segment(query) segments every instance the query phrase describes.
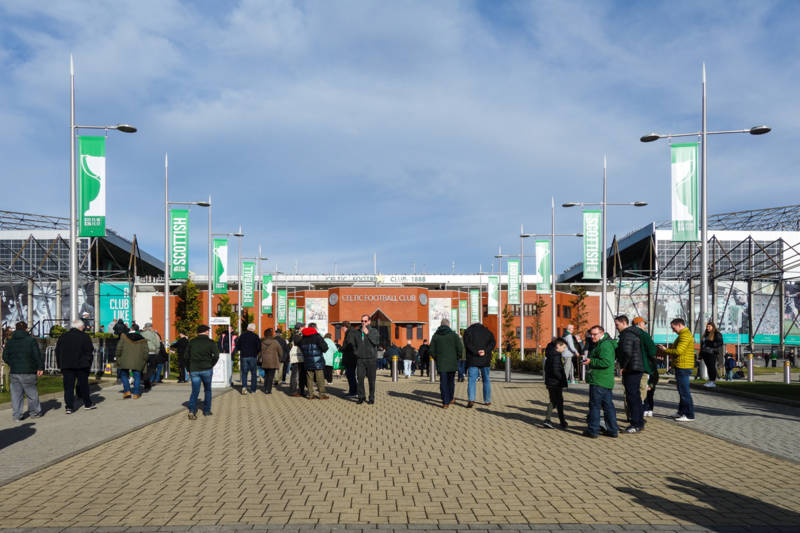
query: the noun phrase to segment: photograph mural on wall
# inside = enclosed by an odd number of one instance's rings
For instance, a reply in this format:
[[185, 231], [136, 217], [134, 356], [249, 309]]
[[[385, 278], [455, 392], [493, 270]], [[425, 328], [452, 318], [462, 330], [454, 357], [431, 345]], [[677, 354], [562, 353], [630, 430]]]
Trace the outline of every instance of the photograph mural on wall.
[[746, 281], [718, 281], [716, 288], [716, 323], [717, 327], [723, 335], [724, 342], [734, 344], [745, 344], [749, 342], [749, 310], [747, 297], [748, 285]]
[[440, 325], [442, 319], [451, 319], [451, 298], [430, 298], [428, 306], [429, 308], [429, 335], [432, 336], [433, 334]]
[[689, 317], [689, 292], [688, 281], [658, 281], [653, 292], [654, 303], [653, 334], [654, 341], [658, 343], [665, 343], [670, 342], [676, 338], [670, 327], [670, 320], [680, 317], [688, 321]]
[[783, 313], [785, 344], [800, 345], [800, 282], [791, 281], [784, 283], [784, 292]]
[[[46, 335], [57, 322], [56, 304], [57, 299], [55, 282], [34, 282], [32, 303], [33, 311], [33, 319], [31, 323], [28, 316], [28, 288], [27, 283], [5, 284], [0, 285], [0, 309], [2, 313], [2, 324], [12, 327], [19, 321], [26, 321], [36, 337]], [[93, 297], [94, 297], [93, 283], [89, 282], [79, 287], [78, 300], [79, 315], [85, 312], [89, 313], [89, 318], [94, 319]], [[61, 315], [65, 319], [60, 324], [66, 327], [69, 314], [69, 286], [66, 282], [62, 287], [62, 304]]]
[[779, 283], [754, 281], [752, 285], [753, 342], [764, 344], [780, 344], [780, 303]]
[[616, 315], [626, 315], [631, 322], [635, 317], [640, 316], [649, 322], [648, 295], [648, 281], [619, 281], [617, 285], [617, 306]]
[[317, 324], [317, 329], [323, 337], [328, 331], [328, 321], [329, 317], [328, 312], [328, 298], [305, 298], [305, 313], [306, 323], [310, 323], [313, 322]]

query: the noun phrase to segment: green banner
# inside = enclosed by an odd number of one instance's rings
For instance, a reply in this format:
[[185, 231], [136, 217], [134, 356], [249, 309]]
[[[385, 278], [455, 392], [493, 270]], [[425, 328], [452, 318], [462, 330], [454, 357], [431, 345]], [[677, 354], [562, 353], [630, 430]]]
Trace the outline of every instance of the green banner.
[[499, 310], [499, 276], [489, 276], [487, 286], [487, 314], [492, 315], [498, 314]]
[[537, 269], [536, 273], [540, 280], [537, 284], [536, 289], [537, 292], [550, 292], [551, 288], [551, 271], [550, 242], [547, 240], [537, 240], [535, 244], [535, 252]]
[[459, 300], [459, 311], [457, 331], [464, 329], [468, 326], [468, 320], [469, 316], [468, 309], [468, 300]]
[[671, 149], [671, 193], [672, 241], [689, 242], [699, 241], [698, 228], [698, 143], [687, 143], [685, 144], [672, 144]]
[[294, 328], [297, 323], [297, 309], [296, 305], [297, 301], [293, 298], [288, 300], [288, 328]]
[[245, 308], [254, 307], [255, 270], [256, 266], [255, 262], [245, 261], [242, 264], [241, 274], [242, 306]]
[[106, 220], [106, 166], [105, 137], [99, 136], [79, 136], [79, 176], [78, 180], [79, 188], [78, 197], [79, 233], [80, 237], [106, 236], [105, 224]]
[[277, 319], [279, 324], [287, 324], [288, 315], [287, 308], [287, 289], [279, 289], [277, 292], [278, 297], [277, 304]]
[[214, 239], [213, 244], [213, 257], [214, 261], [213, 284], [213, 294], [227, 294], [227, 284], [228, 280], [227, 271], [228, 245], [227, 239]]
[[583, 279], [588, 280], [597, 280], [602, 278], [602, 238], [601, 234], [602, 228], [602, 210], [584, 210], [583, 215]]
[[508, 273], [508, 283], [507, 287], [508, 293], [508, 303], [514, 305], [520, 305], [521, 276], [520, 278], [520, 261], [517, 259], [509, 259], [507, 263]]
[[458, 332], [458, 326], [459, 310], [456, 308], [451, 308], [450, 313], [451, 321], [450, 319], [451, 325], [451, 329], [452, 329], [457, 332]]
[[304, 323], [304, 309], [302, 308], [297, 308], [297, 322], [300, 323]]
[[272, 296], [273, 292], [273, 286], [272, 275], [262, 275], [261, 302], [262, 314], [272, 314], [273, 310]]
[[189, 222], [188, 217], [189, 213], [188, 209], [171, 209], [170, 214], [170, 277], [173, 279], [188, 279], [189, 275], [188, 262], [188, 240]]
[[100, 324], [106, 326], [106, 331], [111, 331], [113, 324], [120, 318], [128, 325], [132, 324], [131, 315], [131, 304], [130, 285], [126, 282], [122, 283], [101, 283], [99, 303], [100, 304], [99, 315]]
[[469, 297], [470, 307], [470, 324], [472, 324], [480, 322], [480, 303], [481, 305], [480, 290], [478, 289], [470, 289]]

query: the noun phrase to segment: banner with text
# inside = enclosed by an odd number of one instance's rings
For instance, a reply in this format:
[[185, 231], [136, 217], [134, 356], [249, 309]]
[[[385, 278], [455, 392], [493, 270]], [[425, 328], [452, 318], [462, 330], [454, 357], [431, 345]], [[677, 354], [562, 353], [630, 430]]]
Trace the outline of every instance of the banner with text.
[[188, 262], [188, 237], [189, 226], [188, 217], [189, 213], [188, 209], [171, 209], [170, 214], [170, 277], [173, 279], [188, 279], [189, 275]]
[[535, 244], [536, 267], [537, 265], [536, 273], [540, 280], [536, 286], [536, 292], [550, 292], [551, 288], [551, 272], [550, 241], [546, 240], [537, 240]]
[[[449, 310], [451, 315], [450, 319], [451, 329], [458, 332], [458, 319], [459, 311], [456, 307]], [[432, 331], [435, 332], [436, 328], [433, 328]]]
[[697, 143], [687, 143], [685, 144], [672, 144], [671, 149], [671, 202], [672, 224], [672, 241], [690, 242], [698, 241], [698, 147]]
[[478, 289], [470, 289], [470, 324], [472, 324], [480, 322], [480, 303], [481, 305], [480, 290]]
[[297, 323], [303, 323], [305, 322], [304, 317], [304, 309], [302, 308], [297, 308], [296, 313]]
[[279, 289], [277, 292], [277, 320], [279, 324], [287, 324], [287, 289]]
[[272, 301], [273, 295], [273, 288], [272, 275], [262, 275], [261, 309], [262, 314], [272, 314], [273, 310], [273, 305]]
[[79, 190], [78, 195], [79, 237], [93, 237], [106, 235], [106, 166], [105, 137], [99, 136], [79, 136]]
[[297, 323], [297, 300], [293, 298], [288, 300], [288, 324], [287, 324], [289, 328], [294, 328]]
[[214, 271], [213, 276], [213, 294], [227, 294], [227, 284], [228, 280], [227, 269], [228, 247], [228, 243], [227, 239], [213, 239], [213, 246]]
[[454, 329], [457, 333], [459, 330], [464, 329], [468, 326], [468, 320], [469, 316], [468, 309], [468, 300], [459, 300], [459, 317], [458, 323]]
[[242, 292], [242, 306], [246, 308], [250, 307], [254, 307], [255, 269], [256, 271], [256, 266], [255, 262], [246, 261], [242, 263], [241, 277], [242, 276], [241, 284]]
[[100, 306], [99, 314], [100, 324], [106, 326], [106, 331], [110, 331], [113, 323], [120, 319], [127, 324], [131, 325], [131, 304], [130, 285], [126, 282], [121, 283], [101, 283], [99, 300]]
[[492, 315], [498, 314], [499, 310], [499, 276], [489, 276], [487, 286], [487, 314]]
[[520, 305], [520, 290], [521, 286], [520, 271], [520, 261], [517, 259], [511, 259], [507, 261], [508, 275], [508, 303], [514, 305]]
[[602, 278], [602, 239], [601, 235], [602, 223], [602, 210], [584, 210], [583, 215], [583, 278], [595, 280]]

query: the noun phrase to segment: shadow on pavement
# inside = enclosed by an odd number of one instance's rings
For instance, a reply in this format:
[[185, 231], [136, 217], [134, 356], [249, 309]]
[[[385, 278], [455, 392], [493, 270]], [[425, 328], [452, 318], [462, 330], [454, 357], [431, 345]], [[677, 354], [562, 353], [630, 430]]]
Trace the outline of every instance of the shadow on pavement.
[[26, 439], [34, 434], [36, 430], [32, 421], [12, 428], [0, 430], [0, 450]]
[[51, 399], [41, 403], [42, 411], [43, 414], [51, 410], [59, 410], [62, 406], [62, 402], [56, 399]]
[[[734, 527], [747, 528], [747, 531], [800, 531], [800, 513], [777, 506], [748, 496], [689, 480], [673, 477], [667, 477], [668, 489], [688, 495], [696, 499], [701, 505], [681, 501], [656, 494], [652, 494], [640, 488], [628, 487], [616, 487], [617, 490], [634, 497], [634, 502], [659, 512], [669, 514], [679, 519], [697, 524], [715, 531], [729, 531]], [[762, 518], [756, 523], [748, 523], [754, 515]]]
[[440, 397], [436, 394], [425, 391], [414, 390], [413, 393], [403, 393], [391, 390], [386, 393], [392, 397], [403, 398], [438, 407], [441, 407], [441, 401], [437, 401], [436, 399], [431, 399], [431, 397], [436, 398]]

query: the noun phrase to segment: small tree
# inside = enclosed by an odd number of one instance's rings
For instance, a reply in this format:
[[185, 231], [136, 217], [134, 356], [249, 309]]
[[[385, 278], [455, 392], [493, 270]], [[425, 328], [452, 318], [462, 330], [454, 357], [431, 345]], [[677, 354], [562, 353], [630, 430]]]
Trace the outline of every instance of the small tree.
[[534, 304], [532, 313], [534, 318], [534, 332], [536, 343], [536, 349], [538, 353], [540, 346], [540, 339], [542, 331], [542, 319], [544, 308], [549, 304], [539, 295], [537, 300]]
[[516, 345], [517, 337], [514, 326], [514, 315], [506, 304], [503, 309], [503, 335], [505, 343], [505, 349], [507, 352], [516, 349]]
[[573, 290], [575, 296], [571, 301], [573, 312], [572, 323], [574, 324], [577, 334], [582, 335], [588, 324], [588, 313], [586, 307], [586, 297], [587, 295], [585, 287], [579, 286]]
[[[226, 316], [230, 318], [230, 324], [233, 332], [234, 332], [237, 324], [237, 314], [234, 310], [228, 294], [221, 296], [220, 301], [219, 309], [215, 316], [225, 317]], [[228, 330], [226, 325], [216, 327], [215, 332], [216, 336], [219, 337]]]
[[199, 290], [190, 278], [186, 284], [182, 285], [177, 292], [179, 299], [176, 308], [176, 327], [177, 331], [188, 336], [194, 336], [201, 321], [201, 304]]

